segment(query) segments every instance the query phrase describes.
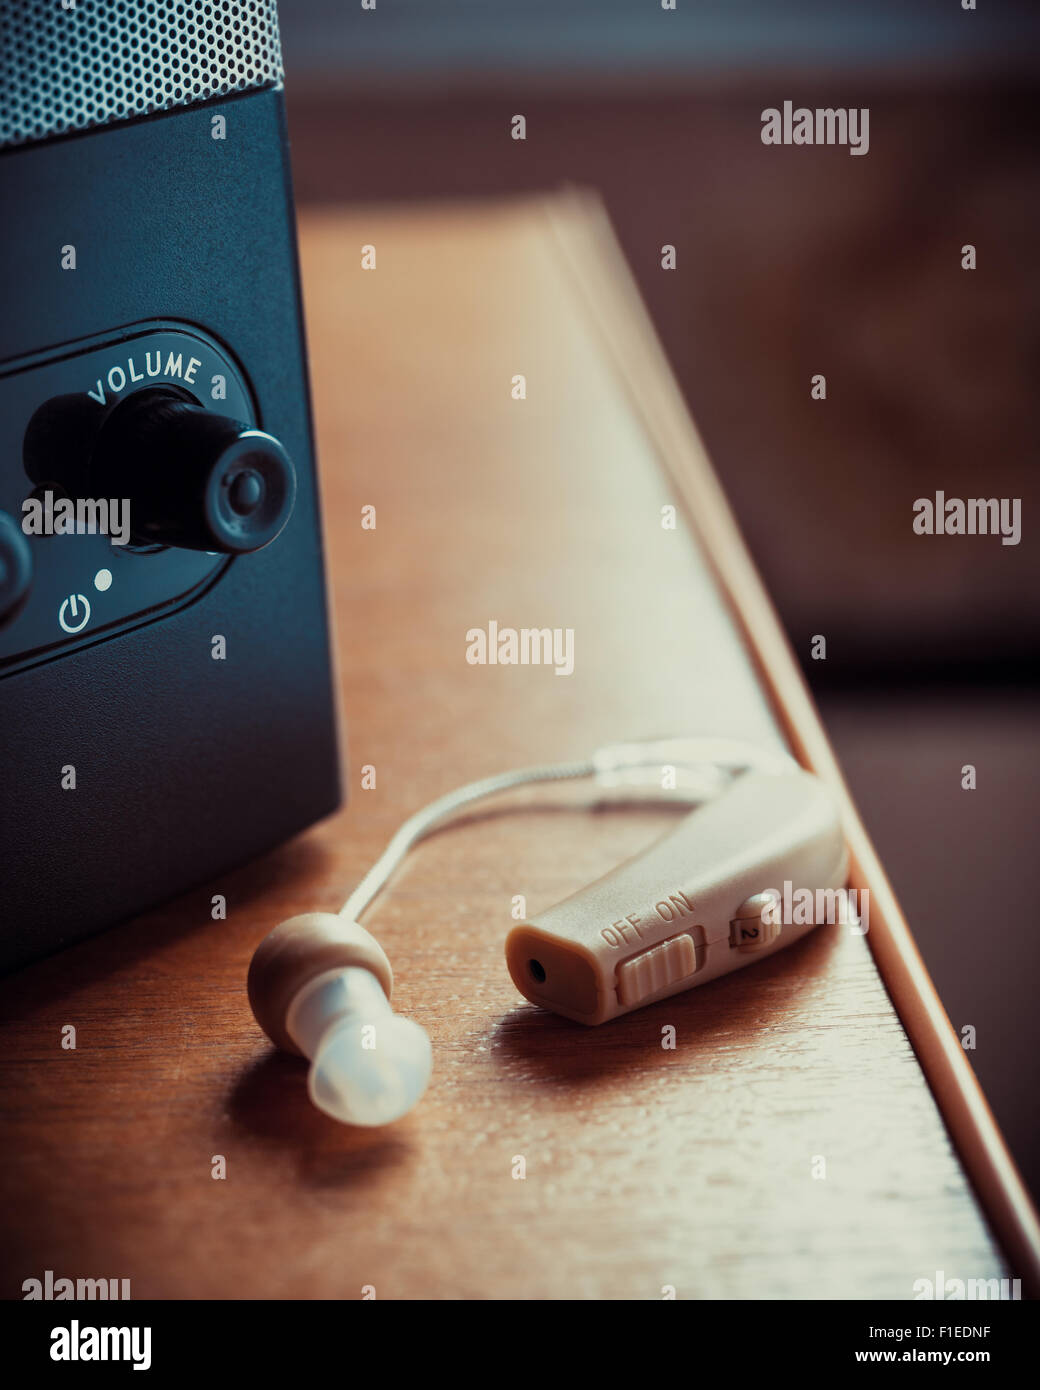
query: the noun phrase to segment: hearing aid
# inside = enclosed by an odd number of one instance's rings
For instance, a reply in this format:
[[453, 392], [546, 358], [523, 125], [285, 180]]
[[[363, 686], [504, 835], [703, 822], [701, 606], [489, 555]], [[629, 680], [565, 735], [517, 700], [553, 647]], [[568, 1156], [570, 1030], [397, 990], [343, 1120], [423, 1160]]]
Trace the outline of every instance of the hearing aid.
[[310, 1058], [309, 1095], [317, 1107], [349, 1125], [379, 1125], [401, 1117], [420, 1099], [432, 1071], [432, 1048], [424, 1029], [391, 1009], [393, 978], [388, 959], [374, 937], [357, 921], [413, 845], [450, 820], [461, 807], [529, 782], [591, 777], [615, 800], [630, 800], [640, 791], [698, 803], [667, 834], [607, 875], [509, 931], [505, 945], [507, 969], [517, 989], [532, 1003], [593, 1027], [753, 964], [805, 935], [819, 921], [820, 913], [790, 914], [780, 908], [798, 897], [844, 903], [848, 856], [836, 803], [826, 785], [787, 756], [719, 740], [686, 739], [610, 746], [581, 763], [524, 769], [483, 780], [442, 797], [406, 821], [339, 913], [309, 913], [284, 921], [259, 944], [249, 968], [248, 992], [255, 1019], [276, 1047]]
[[506, 941], [506, 962], [514, 984], [529, 1001], [585, 1024], [596, 1025], [751, 964], [800, 938], [814, 923], [777, 921], [786, 883], [799, 890], [837, 890], [846, 884], [848, 857], [832, 797], [818, 778], [800, 770], [778, 776], [752, 772], [738, 779], [726, 793], [684, 817], [671, 832], [609, 874], [510, 932]]

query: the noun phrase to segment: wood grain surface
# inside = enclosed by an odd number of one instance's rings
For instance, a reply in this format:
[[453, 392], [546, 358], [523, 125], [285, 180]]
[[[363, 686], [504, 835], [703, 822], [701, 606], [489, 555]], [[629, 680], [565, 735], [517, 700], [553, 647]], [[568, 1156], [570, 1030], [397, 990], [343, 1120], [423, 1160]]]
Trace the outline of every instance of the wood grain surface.
[[[777, 747], [782, 738], [732, 618], [687, 528], [662, 529], [661, 507], [678, 501], [536, 199], [519, 204], [329, 211], [303, 219], [301, 249], [350, 792], [347, 809], [264, 860], [3, 981], [3, 1295], [33, 1276], [130, 1277], [134, 1298], [360, 1297], [367, 1285], [381, 1298], [660, 1298], [670, 1285], [679, 1297], [913, 1297], [915, 1279], [1006, 1274], [864, 939], [828, 926], [762, 964], [590, 1031], [518, 998], [502, 959], [514, 896], [523, 895], [531, 916], [633, 853], [672, 822], [662, 810], [588, 812], [581, 788], [523, 794], [438, 835], [418, 849], [368, 920], [395, 965], [395, 1007], [431, 1031], [436, 1063], [429, 1093], [412, 1114], [385, 1131], [348, 1131], [308, 1105], [303, 1063], [274, 1053], [249, 1014], [244, 981], [252, 948], [280, 919], [308, 909], [336, 909], [407, 813], [464, 781], [527, 763], [582, 756], [603, 742], [673, 733], [735, 735]], [[576, 670], [467, 665], [465, 633], [494, 619], [503, 625], [573, 628]], [[210, 921], [211, 894], [227, 895], [228, 921]], [[377, 270], [361, 269], [361, 245], [377, 247]], [[60, 1047], [65, 1024], [77, 1027], [76, 1051]], [[527, 400], [511, 398], [514, 375], [526, 376]], [[376, 507], [376, 530], [361, 529], [363, 506]], [[676, 1049], [661, 1048], [664, 1026], [676, 1028]], [[361, 790], [363, 767], [375, 768], [376, 788]], [[226, 1159], [226, 1179], [212, 1178], [214, 1155]]]

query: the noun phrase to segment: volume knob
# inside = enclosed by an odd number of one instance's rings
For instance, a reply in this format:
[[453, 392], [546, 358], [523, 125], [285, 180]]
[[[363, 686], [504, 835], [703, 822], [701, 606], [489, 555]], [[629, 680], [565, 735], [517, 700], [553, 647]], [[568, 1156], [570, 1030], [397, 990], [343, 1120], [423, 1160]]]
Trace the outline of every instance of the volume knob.
[[100, 430], [92, 454], [89, 472], [92, 495], [128, 499], [132, 540], [230, 554], [256, 551], [276, 538], [289, 520], [295, 500], [296, 482], [293, 465], [283, 445], [270, 434], [202, 408], [173, 389], [154, 388], [133, 393], [117, 406]]

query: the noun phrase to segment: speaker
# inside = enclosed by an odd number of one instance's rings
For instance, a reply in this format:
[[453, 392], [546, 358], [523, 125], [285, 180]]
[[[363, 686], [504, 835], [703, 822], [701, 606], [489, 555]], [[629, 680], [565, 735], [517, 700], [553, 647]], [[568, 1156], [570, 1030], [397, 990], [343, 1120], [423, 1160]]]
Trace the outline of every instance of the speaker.
[[0, 175], [4, 212], [0, 233], [0, 858], [0, 965], [11, 967], [209, 880], [285, 839], [338, 806], [340, 786], [318, 496], [311, 436], [276, 9], [269, 0], [0, 0]]

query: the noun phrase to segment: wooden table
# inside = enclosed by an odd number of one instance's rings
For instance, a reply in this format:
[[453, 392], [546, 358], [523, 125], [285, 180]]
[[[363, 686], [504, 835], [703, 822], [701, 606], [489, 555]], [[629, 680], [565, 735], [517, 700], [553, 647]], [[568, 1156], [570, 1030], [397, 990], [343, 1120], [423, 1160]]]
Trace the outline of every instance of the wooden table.
[[[275, 1054], [250, 1016], [243, 984], [252, 948], [282, 918], [307, 909], [335, 910], [405, 815], [466, 780], [531, 762], [582, 756], [603, 742], [677, 732], [735, 735], [779, 747], [783, 735], [731, 612], [685, 521], [663, 530], [660, 509], [683, 501], [662, 465], [661, 429], [624, 370], [624, 314], [645, 331], [608, 254], [599, 270], [620, 283], [613, 306], [581, 286], [604, 232], [579, 198], [550, 202], [324, 213], [302, 219], [302, 256], [341, 692], [350, 759], [348, 808], [266, 859], [2, 982], [6, 1132], [4, 1294], [15, 1297], [29, 1275], [130, 1277], [134, 1298], [358, 1297], [371, 1285], [379, 1298], [660, 1298], [668, 1285], [681, 1297], [912, 1297], [915, 1279], [1006, 1273], [864, 938], [830, 927], [756, 967], [593, 1031], [538, 1010], [516, 996], [502, 954], [514, 894], [535, 914], [632, 853], [672, 822], [665, 811], [588, 813], [577, 790], [521, 796], [518, 813], [478, 815], [422, 845], [369, 919], [396, 967], [395, 1006], [431, 1031], [436, 1067], [428, 1096], [405, 1120], [383, 1131], [348, 1131], [309, 1107], [301, 1062]], [[465, 633], [494, 619], [503, 625], [574, 628], [576, 670], [467, 665]], [[228, 921], [210, 921], [211, 893], [227, 894]], [[362, 244], [377, 247], [377, 270], [361, 269]], [[663, 1025], [676, 1025], [677, 1049], [661, 1049]], [[61, 1028], [77, 1028], [77, 1050], [61, 1049]], [[361, 528], [364, 506], [376, 507], [376, 530]], [[511, 395], [515, 375], [526, 376], [526, 400]], [[376, 769], [376, 788], [362, 791], [363, 767]]]

